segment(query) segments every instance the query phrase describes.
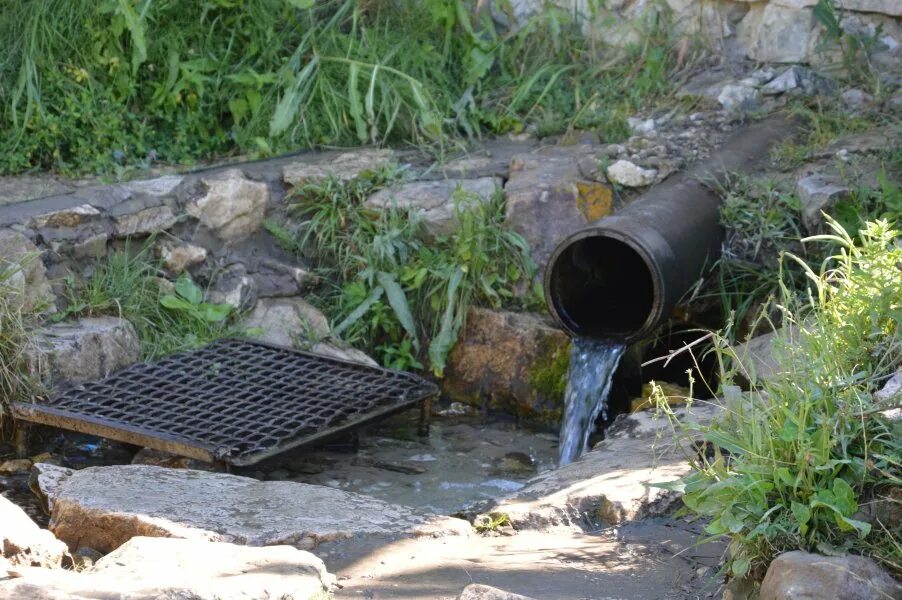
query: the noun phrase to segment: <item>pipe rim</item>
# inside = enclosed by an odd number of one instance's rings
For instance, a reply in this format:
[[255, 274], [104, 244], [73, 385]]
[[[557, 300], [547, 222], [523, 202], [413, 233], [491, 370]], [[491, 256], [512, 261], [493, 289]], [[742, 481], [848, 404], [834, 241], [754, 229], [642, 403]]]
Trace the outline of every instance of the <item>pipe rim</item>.
[[[571, 245], [588, 238], [601, 238], [612, 239], [625, 245], [639, 256], [646, 268], [652, 282], [653, 294], [651, 309], [640, 327], [622, 336], [623, 341], [630, 343], [639, 340], [652, 332], [663, 315], [665, 286], [663, 274], [652, 257], [652, 252], [643, 243], [642, 238], [636, 237], [622, 230], [601, 224], [581, 229], [571, 234], [558, 244], [546, 264], [543, 279], [546, 305], [555, 322], [573, 337], [581, 336], [565, 319], [555, 303], [552, 282], [554, 271], [559, 258]], [[615, 215], [608, 219], [616, 219]]]

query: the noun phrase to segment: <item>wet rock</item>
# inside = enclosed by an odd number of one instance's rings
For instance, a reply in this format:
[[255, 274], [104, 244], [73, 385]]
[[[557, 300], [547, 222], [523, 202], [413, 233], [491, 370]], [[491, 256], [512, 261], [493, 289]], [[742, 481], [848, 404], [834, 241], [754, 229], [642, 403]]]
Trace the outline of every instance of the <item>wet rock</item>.
[[557, 244], [576, 229], [610, 214], [613, 206], [613, 192], [609, 186], [587, 178], [580, 170], [580, 163], [585, 160], [597, 162], [597, 148], [584, 146], [545, 148], [532, 153], [514, 155], [512, 160], [510, 177], [504, 188], [507, 225], [524, 237], [529, 244], [537, 264], [542, 269]]
[[269, 195], [267, 184], [246, 179], [240, 170], [234, 169], [202, 179], [207, 194], [187, 205], [186, 210], [223, 241], [236, 241], [249, 236], [261, 228]]
[[4, 497], [0, 495], [0, 557], [4, 558], [14, 566], [61, 567], [68, 558], [68, 552], [65, 544], [52, 535], [49, 531], [42, 529], [31, 520], [23, 510]]
[[0, 475], [17, 475], [29, 473], [33, 464], [30, 459], [12, 459], [0, 463]]
[[[394, 207], [411, 210], [432, 235], [448, 235], [457, 228], [455, 213], [455, 198], [460, 202], [472, 201], [487, 202], [502, 188], [502, 179], [493, 177], [484, 177], [476, 179], [453, 179], [413, 182], [381, 190], [369, 198], [364, 205], [368, 207], [382, 210]], [[466, 208], [463, 203], [460, 208]]]
[[655, 182], [658, 174], [657, 169], [645, 169], [627, 160], [618, 160], [606, 169], [606, 176], [610, 182], [621, 186], [635, 188], [648, 186]]
[[464, 330], [449, 357], [446, 375], [443, 381], [443, 391], [451, 399], [477, 406], [485, 406], [506, 411], [523, 417], [554, 422], [560, 418], [569, 354], [570, 340], [566, 334], [538, 315], [474, 308], [469, 312]]
[[[671, 481], [687, 475], [692, 470], [683, 453], [690, 449], [654, 447], [660, 429], [668, 427], [666, 420], [657, 420], [646, 412], [620, 417], [616, 430], [608, 429], [608, 438], [578, 460], [557, 469], [540, 474], [529, 481], [524, 488], [505, 498], [491, 509], [491, 513], [506, 514], [515, 529], [542, 529], [561, 526], [593, 531], [599, 527], [662, 514], [671, 508], [678, 499], [678, 495], [660, 488], [650, 487], [650, 483]], [[694, 406], [690, 409], [683, 407], [674, 409], [679, 418], [696, 421], [709, 421], [719, 409], [712, 406]]]
[[166, 269], [174, 273], [178, 274], [195, 265], [203, 263], [207, 259], [208, 252], [205, 248], [189, 244], [176, 244], [164, 243], [160, 248], [160, 256]]
[[725, 86], [722, 90], [717, 99], [726, 111], [733, 113], [740, 113], [749, 112], [757, 109], [759, 105], [758, 92], [755, 88], [743, 85], [730, 84]]
[[194, 459], [181, 456], [167, 452], [148, 448], [143, 448], [136, 453], [130, 464], [139, 465], [149, 465], [177, 469], [189, 469], [216, 472], [220, 472], [223, 470], [221, 466]]
[[519, 476], [526, 476], [536, 474], [536, 465], [534, 459], [526, 453], [520, 452], [509, 452], [499, 459], [495, 468], [495, 472], [499, 474], [509, 474]]
[[749, 11], [737, 27], [737, 36], [749, 57], [760, 62], [793, 63], [806, 61], [809, 44], [813, 35], [815, 22], [811, 7], [799, 8], [783, 6], [773, 3], [756, 3], [751, 5]]
[[263, 341], [281, 346], [292, 347], [296, 341], [316, 340], [329, 334], [329, 323], [325, 316], [317, 309], [300, 297], [293, 298], [265, 298], [258, 300], [253, 310], [241, 323], [240, 327], [245, 330], [252, 330], [251, 335]]
[[458, 600], [533, 600], [532, 598], [504, 591], [500, 589], [485, 585], [479, 584], [469, 584], [461, 593], [458, 597]]
[[77, 206], [58, 210], [46, 213], [33, 217], [30, 221], [30, 226], [34, 228], [75, 228], [88, 222], [96, 220], [101, 217], [101, 211], [88, 204], [84, 204]]
[[793, 551], [779, 555], [771, 564], [761, 585], [760, 600], [867, 600], [875, 598], [902, 598], [902, 587], [885, 571], [871, 559], [859, 556], [830, 557], [798, 551]]
[[812, 232], [817, 230], [823, 221], [822, 211], [828, 211], [838, 201], [849, 196], [850, 190], [837, 175], [815, 173], [804, 177], [798, 180], [796, 187], [797, 194], [801, 203], [802, 221], [808, 231]]
[[35, 344], [29, 350], [29, 362], [48, 384], [55, 385], [65, 382], [81, 382], [101, 379], [117, 370], [138, 362], [141, 358], [141, 345], [134, 327], [127, 320], [114, 317], [97, 317], [53, 324], [41, 329], [35, 336]]
[[216, 276], [213, 283], [206, 292], [206, 301], [217, 304], [227, 304], [239, 311], [247, 310], [254, 306], [257, 301], [258, 293], [257, 282], [248, 272], [246, 266], [240, 262], [227, 267]]
[[343, 153], [333, 158], [315, 162], [297, 161], [283, 167], [283, 181], [292, 186], [298, 186], [333, 177], [341, 181], [348, 181], [357, 178], [366, 173], [378, 172], [388, 167], [392, 164], [394, 157], [393, 151], [389, 149], [363, 149], [352, 152]]
[[19, 578], [0, 582], [0, 600], [28, 599], [35, 600], [155, 600], [163, 598], [170, 600], [267, 600], [292, 598], [298, 600], [322, 597], [334, 585], [335, 578], [327, 572], [322, 561], [309, 553], [286, 546], [252, 548], [223, 543], [175, 539], [135, 538], [116, 551], [98, 560], [81, 572], [39, 569], [23, 569]]
[[147, 235], [169, 229], [179, 220], [168, 205], [160, 205], [112, 217], [118, 237], [126, 237]]
[[17, 300], [14, 305], [29, 310], [53, 307], [55, 299], [50, 285], [47, 279], [45, 267], [41, 259], [41, 253], [35, 245], [21, 232], [11, 229], [0, 229], [0, 271], [12, 267], [15, 271], [11, 278], [5, 283], [15, 290]]
[[318, 277], [308, 270], [272, 259], [263, 259], [258, 262], [252, 276], [256, 286], [258, 297], [283, 297], [294, 296], [303, 291], [311, 289], [318, 281]]
[[465, 521], [418, 512], [408, 507], [391, 505], [372, 498], [331, 488], [285, 481], [267, 482], [232, 475], [140, 465], [89, 468], [77, 471], [64, 481], [53, 500], [51, 529], [59, 538], [72, 546], [89, 546], [103, 552], [111, 551], [135, 536], [166, 537], [229, 542], [257, 546], [288, 544], [309, 550], [324, 541], [342, 539], [387, 539], [425, 535], [467, 535], [470, 526]]

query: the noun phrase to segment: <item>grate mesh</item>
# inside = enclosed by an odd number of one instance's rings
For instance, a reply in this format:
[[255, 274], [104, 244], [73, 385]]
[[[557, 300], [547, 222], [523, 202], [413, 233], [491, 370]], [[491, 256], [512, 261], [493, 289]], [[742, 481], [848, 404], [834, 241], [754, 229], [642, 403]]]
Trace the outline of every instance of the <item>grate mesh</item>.
[[312, 442], [324, 436], [397, 411], [438, 394], [436, 386], [411, 374], [378, 368], [242, 339], [225, 339], [193, 351], [173, 355], [156, 362], [133, 365], [102, 380], [70, 388], [44, 404], [16, 404], [16, 415], [23, 419], [99, 435], [208, 460], [221, 460], [238, 465], [251, 464], [276, 453]]

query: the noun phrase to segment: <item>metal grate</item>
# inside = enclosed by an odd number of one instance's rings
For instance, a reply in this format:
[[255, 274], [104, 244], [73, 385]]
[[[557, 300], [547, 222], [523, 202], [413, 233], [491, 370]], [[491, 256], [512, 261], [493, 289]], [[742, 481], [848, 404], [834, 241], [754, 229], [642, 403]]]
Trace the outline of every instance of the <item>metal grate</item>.
[[46, 403], [19, 403], [14, 406], [15, 415], [21, 419], [97, 435], [209, 461], [223, 461], [235, 465], [249, 465], [280, 452], [311, 443], [325, 437], [399, 411], [438, 395], [437, 386], [411, 374], [373, 367], [248, 340], [226, 339], [194, 351], [176, 354], [156, 362], [133, 365], [97, 382], [86, 383], [70, 388]]

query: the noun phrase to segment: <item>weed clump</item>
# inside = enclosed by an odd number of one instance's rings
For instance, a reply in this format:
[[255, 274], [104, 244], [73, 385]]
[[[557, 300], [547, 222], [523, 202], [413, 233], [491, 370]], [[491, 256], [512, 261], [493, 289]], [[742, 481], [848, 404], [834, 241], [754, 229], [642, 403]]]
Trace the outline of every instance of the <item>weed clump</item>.
[[[726, 415], [707, 426], [680, 424], [658, 388], [654, 394], [659, 411], [672, 420], [677, 436], [692, 444], [698, 435], [714, 452], [692, 457], [697, 467], [693, 474], [664, 487], [682, 491], [686, 512], [711, 519], [705, 530], [712, 536], [730, 536], [729, 564], [732, 575], [761, 577], [771, 558], [783, 551], [801, 549], [828, 554], [855, 552], [873, 557], [897, 573], [902, 572], [902, 524], [865, 508], [883, 501], [902, 482], [902, 428], [883, 412], [902, 405], [902, 397], [881, 404], [872, 395], [902, 364], [902, 249], [895, 242], [899, 235], [886, 221], [869, 222], [855, 240], [836, 222], [830, 221], [831, 233], [802, 241], [827, 243], [838, 250], [816, 271], [791, 254], [783, 260], [799, 264], [811, 286], [803, 299], [781, 283], [783, 320], [790, 327], [777, 334], [777, 372], [761, 381], [724, 335], [715, 336], [714, 351], [721, 366], [720, 379], [726, 399]], [[740, 380], [752, 381], [746, 394], [732, 384]]]
[[399, 369], [428, 369], [441, 377], [447, 358], [464, 323], [469, 306], [476, 304], [497, 307], [529, 307], [539, 302], [534, 280], [536, 268], [524, 238], [505, 227], [503, 198], [499, 192], [487, 200], [458, 190], [454, 196], [455, 231], [447, 235], [430, 235], [414, 211], [396, 206], [378, 210], [365, 207], [365, 199], [392, 180], [392, 173], [377, 173], [344, 183], [334, 179], [299, 188], [292, 210], [303, 221], [291, 231], [273, 224], [268, 225], [287, 248], [311, 254], [327, 283], [317, 302], [333, 321], [332, 334], [369, 350], [386, 366]]
[[73, 316], [119, 315], [131, 322], [135, 327], [141, 341], [145, 359], [150, 360], [182, 350], [198, 347], [236, 332], [230, 322], [231, 306], [202, 302], [203, 291], [185, 274], [173, 285], [160, 276], [160, 270], [149, 255], [153, 245], [149, 243], [136, 253], [130, 252], [129, 248], [111, 253], [107, 259], [97, 265], [92, 275], [84, 281], [77, 281], [71, 277], [67, 279], [68, 295], [68, 307], [54, 318], [60, 320]]

